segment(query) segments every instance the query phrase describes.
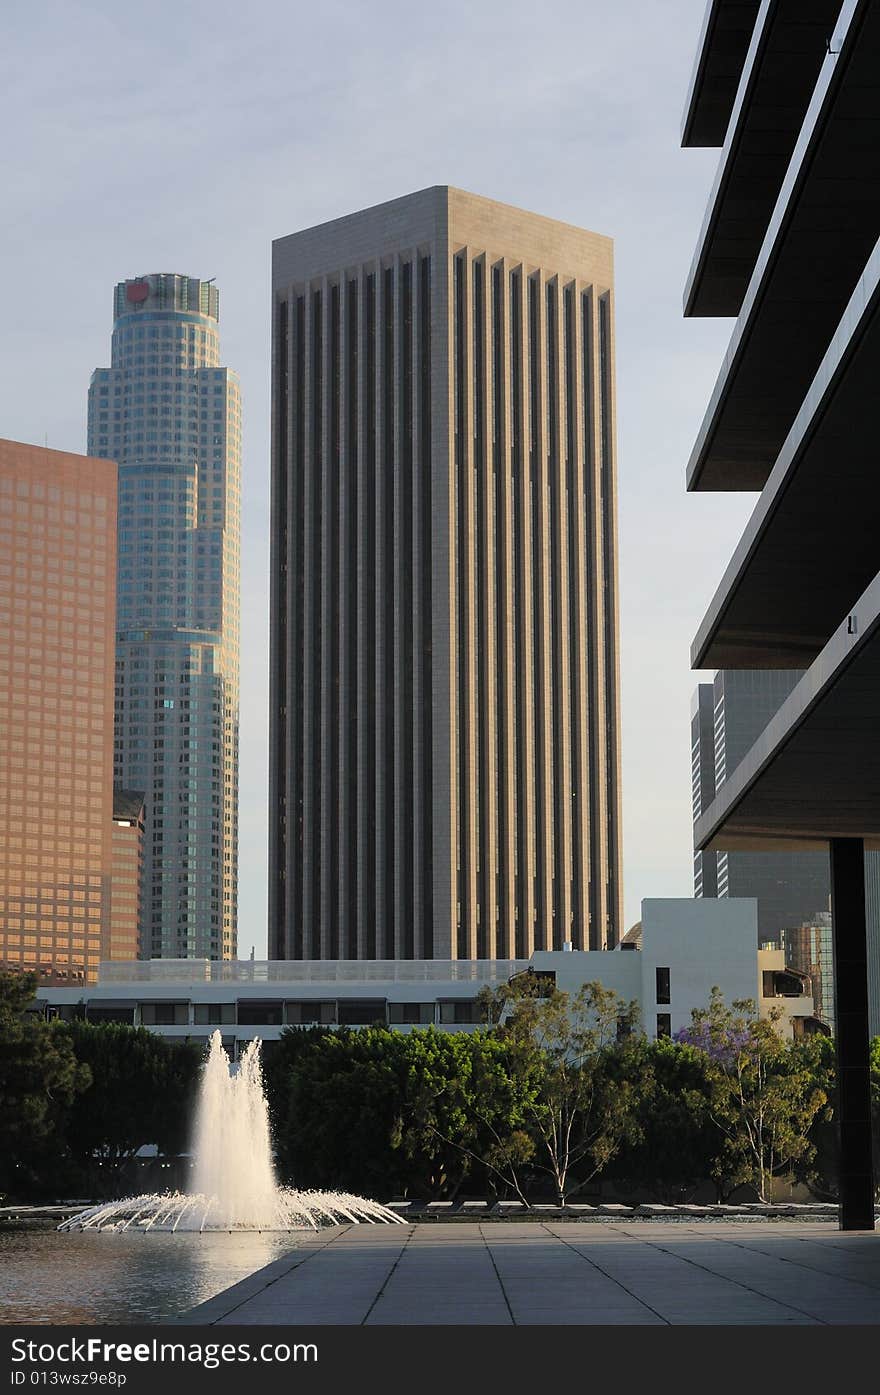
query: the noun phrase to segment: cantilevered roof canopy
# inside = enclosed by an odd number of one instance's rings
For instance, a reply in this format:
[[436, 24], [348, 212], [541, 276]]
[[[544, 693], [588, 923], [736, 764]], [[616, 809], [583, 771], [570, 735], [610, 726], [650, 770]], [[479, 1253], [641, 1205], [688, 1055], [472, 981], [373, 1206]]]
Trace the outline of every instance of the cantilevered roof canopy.
[[732, 339], [687, 468], [689, 490], [762, 489], [880, 230], [880, 0], [845, 0], [830, 52], [826, 58], [770, 222]]
[[721, 786], [716, 797], [695, 824], [695, 845], [702, 849], [770, 849], [819, 847], [832, 838], [863, 838], [870, 846], [880, 845], [880, 579], [874, 579], [744, 759]]
[[726, 134], [722, 155], [685, 291], [684, 312], [686, 316], [735, 316], [740, 309], [841, 7], [841, 0], [766, 0], [758, 13]]
[[682, 124], [681, 144], [685, 147], [709, 147], [722, 145], [759, 6], [759, 0], [708, 0]]
[[880, 242], [872, 254], [692, 646], [693, 668], [808, 667], [877, 571], [880, 560], [876, 528], [880, 515], [880, 424], [876, 407], [880, 382]]

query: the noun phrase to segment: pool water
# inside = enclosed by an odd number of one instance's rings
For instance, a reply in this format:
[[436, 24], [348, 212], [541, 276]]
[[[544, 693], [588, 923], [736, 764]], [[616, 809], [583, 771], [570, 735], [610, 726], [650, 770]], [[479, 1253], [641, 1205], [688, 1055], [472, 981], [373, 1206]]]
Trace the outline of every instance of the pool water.
[[290, 1233], [155, 1233], [59, 1233], [53, 1228], [24, 1226], [0, 1231], [0, 1324], [119, 1324], [161, 1321], [181, 1314], [297, 1247], [298, 1238]]

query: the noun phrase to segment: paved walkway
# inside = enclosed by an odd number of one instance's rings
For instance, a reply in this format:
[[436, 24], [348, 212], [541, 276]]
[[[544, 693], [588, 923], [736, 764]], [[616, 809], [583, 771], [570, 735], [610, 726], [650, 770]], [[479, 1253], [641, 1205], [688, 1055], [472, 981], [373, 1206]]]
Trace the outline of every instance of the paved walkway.
[[398, 1226], [367, 1225], [337, 1226], [303, 1239], [290, 1253], [177, 1319], [178, 1323], [225, 1325], [335, 1325], [734, 1324], [824, 1325], [880, 1323], [880, 1233], [841, 1233], [832, 1222], [642, 1223], [563, 1222], [445, 1223]]

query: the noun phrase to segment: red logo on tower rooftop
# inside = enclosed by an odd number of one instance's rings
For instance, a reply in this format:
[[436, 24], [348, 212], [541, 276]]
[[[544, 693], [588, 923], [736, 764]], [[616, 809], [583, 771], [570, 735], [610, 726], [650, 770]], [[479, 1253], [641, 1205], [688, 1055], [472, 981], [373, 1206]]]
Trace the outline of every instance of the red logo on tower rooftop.
[[145, 301], [149, 293], [149, 284], [145, 281], [141, 280], [128, 283], [126, 290], [126, 297], [129, 302], [138, 303]]

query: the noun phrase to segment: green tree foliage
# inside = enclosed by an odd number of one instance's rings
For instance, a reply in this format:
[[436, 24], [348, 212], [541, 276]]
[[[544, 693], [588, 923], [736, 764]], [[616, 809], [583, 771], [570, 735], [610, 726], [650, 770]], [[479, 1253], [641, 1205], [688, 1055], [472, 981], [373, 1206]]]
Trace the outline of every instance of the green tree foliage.
[[0, 972], [0, 1190], [18, 1195], [33, 1189], [45, 1164], [59, 1118], [90, 1082], [89, 1068], [76, 1059], [65, 1024], [47, 1020], [31, 1011], [37, 982], [34, 975]]
[[162, 1154], [176, 1154], [186, 1148], [194, 1096], [203, 1054], [197, 1045], [171, 1041], [145, 1029], [121, 1024], [76, 1021], [67, 1025], [70, 1042], [77, 1059], [88, 1071], [92, 1080], [74, 1108], [68, 1112], [63, 1131], [70, 1159], [93, 1189], [115, 1191], [122, 1184], [126, 1168], [141, 1147], [154, 1143]]
[[754, 1186], [761, 1201], [769, 1200], [772, 1177], [808, 1168], [816, 1152], [809, 1136], [810, 1128], [827, 1102], [827, 1093], [817, 1081], [818, 1053], [810, 1042], [785, 1042], [776, 1030], [775, 1018], [758, 1020], [753, 1000], [736, 1000], [728, 1008], [718, 987], [712, 989], [709, 1008], [692, 1011], [692, 1025], [678, 1037], [706, 1053], [711, 1084], [709, 1115], [719, 1134], [719, 1147], [712, 1165], [712, 1174], [723, 1193], [744, 1182]]
[[511, 1069], [531, 1087], [524, 1109], [524, 1139], [531, 1147], [516, 1147], [511, 1157], [486, 1159], [521, 1193], [521, 1164], [526, 1161], [537, 1175], [549, 1180], [560, 1205], [579, 1192], [605, 1169], [623, 1145], [638, 1138], [641, 1083], [637, 1067], [641, 1041], [636, 1031], [638, 1012], [636, 1003], [627, 1004], [613, 991], [594, 981], [583, 985], [573, 996], [553, 988], [506, 997], [495, 1033], [511, 1051]]
[[487, 1173], [494, 1190], [498, 1182], [519, 1191], [517, 1167], [533, 1158], [534, 1146], [528, 1127], [538, 1099], [540, 1083], [531, 1058], [520, 1051], [517, 1044], [486, 1032], [447, 1034], [431, 1030], [409, 1034], [407, 1096], [402, 1120], [401, 1145], [409, 1157], [417, 1164], [432, 1195], [454, 1196], [468, 1176]]
[[271, 1112], [277, 1168], [282, 1181], [301, 1187], [332, 1187], [381, 1197], [399, 1194], [406, 1186], [406, 1158], [395, 1145], [400, 1136], [402, 1103], [408, 1074], [404, 1057], [407, 1038], [379, 1026], [359, 1030], [287, 1029], [264, 1064], [264, 1076]]
[[506, 1147], [523, 1118], [523, 1091], [530, 1087], [509, 1071], [507, 1048], [485, 1032], [445, 1034], [430, 1028], [403, 1034], [378, 1026], [358, 1030], [288, 1029], [267, 1061], [265, 1071], [278, 1169], [282, 1179], [297, 1186], [336, 1187], [382, 1197], [397, 1195], [450, 1199], [476, 1170], [484, 1187], [485, 1158]]
[[689, 1200], [700, 1184], [711, 1177], [719, 1142], [718, 1131], [709, 1113], [712, 1091], [711, 1064], [705, 1051], [664, 1037], [652, 1042], [642, 1038], [629, 1064], [638, 1074], [641, 1086], [638, 1139], [624, 1145], [611, 1167], [610, 1176], [640, 1188], [644, 1195], [669, 1204]]

